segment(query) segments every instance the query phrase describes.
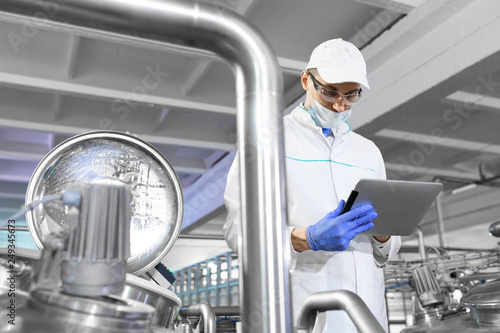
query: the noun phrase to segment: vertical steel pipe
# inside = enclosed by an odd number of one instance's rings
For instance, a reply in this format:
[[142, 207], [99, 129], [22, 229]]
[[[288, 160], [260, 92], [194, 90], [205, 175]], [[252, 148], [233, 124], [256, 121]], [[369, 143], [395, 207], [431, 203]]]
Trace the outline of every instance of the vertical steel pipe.
[[48, 0], [44, 1], [28, 0], [1, 0], [0, 11], [31, 17], [35, 25], [41, 19], [97, 30], [207, 50], [216, 53], [231, 64], [236, 76], [236, 100], [238, 116], [238, 141], [240, 153], [242, 214], [240, 252], [242, 268], [240, 292], [244, 332], [274, 333], [291, 331], [291, 316], [288, 273], [284, 256], [289, 247], [285, 246], [284, 171], [282, 109], [282, 78], [275, 55], [261, 34], [238, 15], [213, 5], [175, 0], [164, 1], [160, 0]]
[[439, 239], [439, 243], [441, 248], [445, 248], [447, 247], [447, 243], [445, 237], [445, 233], [444, 220], [442, 210], [442, 205], [441, 201], [442, 195], [441, 192], [437, 197], [435, 201], [436, 214], [437, 222], [438, 235]]
[[424, 236], [422, 230], [419, 228], [418, 227], [415, 231], [415, 233], [417, 237], [418, 246], [418, 250], [422, 260], [426, 260], [427, 258], [426, 250], [425, 249]]

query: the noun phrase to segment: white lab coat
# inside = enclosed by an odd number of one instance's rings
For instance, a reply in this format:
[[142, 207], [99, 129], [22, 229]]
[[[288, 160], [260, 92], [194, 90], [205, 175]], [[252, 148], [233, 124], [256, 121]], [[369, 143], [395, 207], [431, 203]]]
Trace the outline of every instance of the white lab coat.
[[[333, 145], [328, 141], [309, 115], [303, 108], [297, 107], [291, 114], [284, 117], [286, 168], [288, 236], [294, 227], [306, 227], [317, 222], [329, 212], [336, 208], [340, 199], [346, 200], [355, 183], [361, 178], [385, 178], [385, 169], [381, 153], [374, 143], [351, 131], [348, 124], [344, 123], [335, 130]], [[314, 292], [343, 289], [352, 291], [362, 298], [383, 327], [387, 330], [387, 319], [384, 292], [383, 270], [380, 266], [387, 262], [400, 248], [400, 237], [391, 237], [389, 241], [383, 244], [376, 242], [371, 236], [361, 234], [354, 238], [347, 249], [341, 252], [309, 251], [298, 253], [292, 249], [292, 257], [289, 262], [292, 294], [293, 322], [295, 326], [299, 311], [306, 297]], [[236, 251], [238, 246], [239, 200], [239, 165], [237, 156], [230, 170], [225, 195], [225, 200], [228, 214], [224, 229], [224, 235], [229, 246]], [[357, 331], [346, 313], [342, 311], [331, 311], [326, 314], [320, 314], [316, 323], [315, 332], [335, 332], [348, 333]]]

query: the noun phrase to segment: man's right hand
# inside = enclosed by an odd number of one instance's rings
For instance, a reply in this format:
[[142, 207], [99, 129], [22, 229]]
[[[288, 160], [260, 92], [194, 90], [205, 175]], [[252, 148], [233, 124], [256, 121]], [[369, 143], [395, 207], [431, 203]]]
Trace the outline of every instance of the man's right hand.
[[327, 214], [325, 217], [315, 224], [306, 228], [306, 237], [309, 247], [314, 251], [342, 251], [346, 249], [353, 238], [358, 234], [374, 227], [372, 220], [378, 216], [371, 205], [364, 205], [356, 208], [344, 214], [339, 215], [345, 203], [342, 199], [337, 208], [333, 211]]

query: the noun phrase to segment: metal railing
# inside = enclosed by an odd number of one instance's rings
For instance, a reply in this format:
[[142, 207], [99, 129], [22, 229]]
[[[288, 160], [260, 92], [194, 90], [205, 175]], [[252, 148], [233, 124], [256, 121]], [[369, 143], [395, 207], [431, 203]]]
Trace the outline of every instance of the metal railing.
[[239, 305], [239, 269], [237, 256], [232, 252], [228, 252], [223, 254], [210, 258], [196, 264], [186, 267], [174, 272], [176, 280], [173, 286], [175, 294], [182, 300], [183, 307], [194, 304], [207, 303], [213, 306], [224, 306]]

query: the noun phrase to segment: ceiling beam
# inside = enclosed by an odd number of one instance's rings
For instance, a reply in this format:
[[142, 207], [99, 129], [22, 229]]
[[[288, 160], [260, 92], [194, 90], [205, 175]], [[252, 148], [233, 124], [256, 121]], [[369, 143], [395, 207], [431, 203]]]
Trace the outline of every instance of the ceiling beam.
[[402, 13], [384, 10], [377, 13], [372, 13], [373, 19], [366, 24], [361, 28], [355, 27], [356, 33], [347, 40], [352, 43], [361, 50], [375, 39], [381, 34], [388, 29], [398, 20], [404, 16]]
[[153, 125], [153, 132], [157, 132], [159, 128], [160, 128], [164, 121], [167, 117], [170, 111], [168, 108], [162, 108], [158, 113]]
[[17, 182], [21, 182], [28, 183], [38, 163], [31, 161], [7, 160], [0, 160], [0, 181]]
[[[489, 188], [482, 186], [464, 193], [455, 194], [443, 196], [442, 202], [442, 207], [445, 229], [447, 232], [461, 229], [479, 224], [498, 221], [500, 217], [500, 207], [497, 199], [498, 189]], [[435, 210], [433, 206], [421, 223], [420, 227], [425, 235], [437, 233], [437, 226], [435, 216]], [[485, 236], [489, 232], [485, 227]], [[476, 244], [475, 246], [481, 247]]]
[[284, 73], [293, 74], [299, 76], [300, 76], [301, 72], [305, 70], [307, 65], [308, 61], [299, 60], [281, 57], [277, 57], [279, 65]]
[[16, 182], [4, 181], [0, 181], [0, 198], [23, 199], [25, 198], [27, 187], [27, 183], [25, 182]]
[[[443, 91], [448, 94], [484, 74], [476, 70], [483, 70], [488, 66], [484, 59], [500, 53], [500, 43], [491, 43], [491, 39], [500, 29], [500, 3], [496, 1], [476, 1], [449, 0], [445, 1], [429, 1], [417, 8], [363, 50], [369, 67], [369, 79], [371, 88], [357, 104], [357, 112], [353, 113], [350, 123], [355, 129], [366, 125], [367, 129], [378, 127], [374, 120], [391, 112], [395, 113], [398, 107], [416, 100], [415, 98], [425, 93], [427, 103], [439, 102], [444, 96], [438, 94]], [[464, 33], [457, 33], [457, 27], [464, 27]], [[474, 45], [474, 52], [470, 52], [470, 45]], [[432, 30], [432, 38], [426, 35]], [[410, 108], [405, 108], [405, 112], [409, 112]], [[482, 67], [475, 67], [479, 62]], [[444, 85], [438, 89], [438, 85]]]
[[448, 148], [478, 152], [482, 152], [500, 155], [500, 145], [473, 141], [469, 140], [456, 139], [448, 137], [441, 137], [430, 135], [390, 129], [385, 128], [375, 133], [375, 136], [398, 140], [418, 143], [429, 147], [428, 150], [434, 150], [436, 146], [446, 147]]
[[416, 8], [420, 6], [428, 0], [351, 0], [355, 2], [377, 7], [383, 9], [398, 13], [407, 14]]
[[77, 68], [77, 65], [79, 58], [82, 41], [82, 37], [76, 35], [72, 35], [68, 47], [68, 61], [66, 66], [65, 77], [69, 79], [74, 79]]
[[200, 148], [230, 151], [236, 148], [235, 142], [224, 142], [205, 139], [191, 139], [189, 130], [184, 132], [185, 137], [178, 137], [168, 136], [168, 132], [160, 132], [153, 134], [142, 134], [145, 133], [151, 133], [151, 125], [147, 128], [140, 127], [138, 123], [131, 119], [116, 121], [116, 128], [100, 128], [98, 120], [94, 123], [84, 122], [80, 120], [65, 119], [56, 122], [51, 119], [46, 117], [38, 110], [26, 108], [22, 109], [21, 108], [13, 109], [4, 105], [0, 105], [0, 122], [2, 126], [22, 129], [51, 132], [58, 134], [63, 134], [71, 136], [93, 130], [114, 129], [119, 131], [135, 133], [141, 138], [151, 143]]
[[184, 191], [185, 207], [185, 213], [182, 226], [182, 230], [191, 230], [195, 225], [199, 225], [199, 221], [207, 222], [206, 216], [213, 216], [217, 210], [224, 206], [224, 198], [223, 198], [227, 180], [227, 176], [230, 168], [236, 155], [236, 151], [232, 151], [216, 164], [189, 187]]
[[60, 120], [63, 112], [64, 95], [62, 95], [57, 93], [55, 94], [54, 95], [54, 106], [53, 117], [54, 121], [56, 121]]
[[477, 108], [484, 109], [496, 112], [500, 112], [500, 98], [492, 96], [476, 93], [472, 93], [465, 91], [456, 91], [445, 98], [444, 102], [453, 103], [458, 103], [463, 105], [474, 106]]
[[[0, 198], [0, 212], [4, 213], [15, 213], [20, 210], [21, 206], [25, 204], [24, 199], [16, 198]], [[13, 215], [11, 214], [8, 216]]]
[[26, 142], [14, 141], [0, 140], [0, 159], [26, 160], [37, 161], [41, 160], [48, 152], [49, 148], [46, 144], [42, 144], [34, 142]]
[[189, 96], [193, 90], [197, 87], [201, 80], [201, 79], [207, 72], [210, 68], [212, 63], [206, 59], [201, 59], [196, 65], [191, 74], [186, 81], [182, 86], [181, 89], [183, 96]]
[[[196, 87], [205, 75], [210, 69], [213, 63], [206, 59], [201, 59], [193, 71], [190, 76], [181, 88], [181, 90], [184, 96], [190, 95], [191, 91], [196, 88]], [[226, 4], [223, 7], [230, 10], [235, 12], [244, 17], [250, 9], [254, 7], [258, 0], [243, 0], [238, 3], [236, 7]]]
[[[37, 165], [45, 156], [48, 152], [47, 147], [44, 145], [34, 143], [14, 142], [0, 141], [0, 180], [7, 181], [11, 180], [13, 181], [28, 182]], [[174, 168], [176, 172], [200, 175], [206, 172], [208, 168], [205, 168], [205, 159], [193, 159], [183, 158], [176, 156], [169, 156], [168, 160]]]
[[[438, 1], [428, 1], [397, 22], [392, 28], [381, 35], [368, 47], [362, 50], [363, 55], [367, 64], [367, 69], [369, 77], [378, 67], [389, 62], [391, 58], [396, 56], [403, 52], [417, 41], [421, 41], [428, 36], [429, 32], [433, 31], [447, 20], [452, 18], [471, 2], [467, 0], [440, 0]], [[397, 71], [399, 72], [406, 69], [405, 66]], [[433, 42], [429, 45], [435, 47]], [[452, 38], [457, 40], [457, 35]], [[424, 59], [428, 59], [427, 55]]]
[[388, 178], [394, 178], [396, 175], [401, 178], [406, 178], [410, 176], [419, 175], [425, 175], [433, 178], [437, 176], [457, 178], [470, 180], [471, 182], [474, 181], [479, 180], [479, 174], [457, 171], [449, 169], [429, 168], [426, 167], [400, 163], [385, 163], [386, 171], [387, 169]]
[[105, 88], [87, 84], [81, 84], [73, 82], [61, 80], [34, 77], [32, 76], [0, 72], [0, 82], [9, 85], [25, 87], [42, 91], [47, 91], [71, 95], [82, 96], [97, 97], [109, 100], [124, 100], [144, 104], [164, 105], [165, 106], [196, 110], [200, 111], [227, 114], [236, 114], [236, 108], [221, 105], [191, 101], [184, 99], [171, 98], [162, 96], [132, 94], [128, 91], [115, 89]]
[[388, 10], [399, 13], [407, 14], [419, 6], [423, 4], [426, 0], [351, 0], [355, 2], [377, 7], [383, 9]]

